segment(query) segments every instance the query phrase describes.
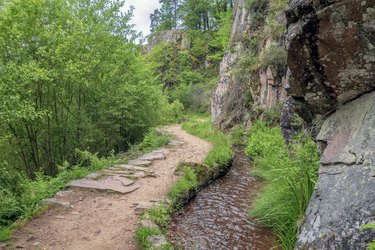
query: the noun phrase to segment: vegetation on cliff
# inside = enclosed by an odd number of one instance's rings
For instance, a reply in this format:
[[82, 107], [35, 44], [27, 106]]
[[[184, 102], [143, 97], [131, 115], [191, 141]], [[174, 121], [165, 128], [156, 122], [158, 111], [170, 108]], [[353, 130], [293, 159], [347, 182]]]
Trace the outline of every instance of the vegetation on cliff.
[[231, 22], [233, 2], [225, 0], [212, 2], [204, 0], [186, 0], [184, 1], [161, 1], [161, 8], [154, 13], [151, 17], [152, 22], [150, 39], [155, 39], [165, 31], [170, 32], [178, 32], [171, 29], [178, 29], [182, 31], [180, 39], [173, 38], [169, 41], [162, 41], [157, 44], [146, 57], [153, 71], [153, 75], [157, 82], [164, 87], [164, 91], [168, 96], [170, 102], [177, 102], [182, 103], [185, 109], [192, 112], [208, 112], [210, 104], [209, 101], [212, 89], [216, 83], [219, 70], [219, 64], [221, 60], [228, 42]]

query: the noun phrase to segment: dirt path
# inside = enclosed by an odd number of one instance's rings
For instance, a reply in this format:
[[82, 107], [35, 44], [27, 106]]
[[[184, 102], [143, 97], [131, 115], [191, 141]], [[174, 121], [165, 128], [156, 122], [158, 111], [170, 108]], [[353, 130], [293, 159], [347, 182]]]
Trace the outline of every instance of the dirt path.
[[133, 237], [138, 224], [138, 217], [135, 212], [134, 203], [148, 202], [163, 198], [172, 184], [178, 179], [173, 172], [180, 161], [201, 162], [205, 157], [211, 148], [211, 144], [183, 131], [179, 125], [164, 127], [165, 131], [175, 136], [177, 140], [185, 142], [181, 145], [169, 146], [166, 155], [166, 159], [154, 161], [150, 167], [158, 178], [141, 178], [135, 182], [141, 187], [134, 192], [126, 194], [111, 193], [74, 188], [63, 198], [71, 204], [70, 208], [58, 207], [53, 207], [38, 217], [32, 220], [14, 234], [13, 239], [13, 247], [17, 248], [34, 249], [70, 249], [74, 250], [83, 249], [117, 249], [130, 250], [137, 249], [137, 244]]

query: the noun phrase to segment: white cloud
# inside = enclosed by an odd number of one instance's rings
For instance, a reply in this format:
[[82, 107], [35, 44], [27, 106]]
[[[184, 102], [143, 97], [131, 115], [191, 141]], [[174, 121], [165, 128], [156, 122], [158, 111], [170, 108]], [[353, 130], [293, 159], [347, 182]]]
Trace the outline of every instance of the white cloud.
[[159, 5], [159, 0], [126, 0], [125, 5], [125, 10], [129, 10], [130, 6], [134, 6], [135, 8], [133, 15], [134, 13], [134, 15], [132, 19], [131, 24], [135, 24], [135, 29], [138, 31], [142, 32], [144, 36], [148, 35], [149, 34], [150, 24], [150, 15], [155, 9], [159, 8], [160, 4]]

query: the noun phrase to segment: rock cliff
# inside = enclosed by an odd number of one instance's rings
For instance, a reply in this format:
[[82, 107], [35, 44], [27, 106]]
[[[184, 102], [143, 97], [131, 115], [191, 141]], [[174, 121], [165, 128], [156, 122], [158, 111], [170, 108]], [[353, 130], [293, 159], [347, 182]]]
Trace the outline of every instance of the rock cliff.
[[[246, 7], [245, 0], [237, 0], [233, 15], [233, 22], [231, 30], [228, 48], [220, 65], [220, 78], [216, 88], [212, 94], [211, 111], [213, 124], [223, 129], [227, 129], [237, 124], [241, 124], [246, 126], [250, 118], [251, 107], [256, 106], [266, 110], [273, 107], [279, 102], [283, 101], [286, 97], [285, 87], [287, 83], [287, 79], [285, 72], [281, 72], [272, 65], [264, 65], [258, 68], [248, 76], [244, 76], [242, 72], [238, 72], [240, 61], [244, 56], [254, 57], [258, 57], [274, 42], [270, 35], [266, 35], [260, 39], [260, 46], [252, 52], [248, 50], [249, 44], [249, 40], [260, 34], [262, 26], [253, 28], [259, 17], [256, 12], [252, 12], [251, 9]], [[281, 23], [285, 20], [281, 15]]]
[[[314, 127], [322, 156], [318, 181], [310, 203], [299, 231], [296, 249], [365, 249], [367, 243], [375, 238], [374, 232], [359, 230], [363, 225], [375, 221], [375, 0], [291, 0], [286, 15], [287, 30], [285, 36], [287, 55], [288, 74], [279, 74], [273, 66], [263, 68], [244, 79], [233, 73], [246, 49], [245, 39], [253, 36], [254, 32], [251, 28], [255, 20], [252, 13], [244, 7], [245, 0], [237, 0], [229, 47], [221, 64], [220, 79], [212, 98], [212, 122], [221, 128], [226, 129], [238, 123], [245, 124], [249, 119], [251, 107], [255, 105], [267, 109], [273, 107], [277, 101], [285, 101], [281, 127], [290, 134], [297, 129], [292, 126], [291, 114], [298, 113], [309, 125]], [[266, 48], [270, 38], [262, 39], [259, 54]], [[247, 104], [251, 99], [251, 106]]]
[[308, 121], [312, 121], [317, 115], [324, 116], [334, 111], [337, 106], [344, 104], [365, 93], [375, 89], [375, 14], [374, 1], [368, 0], [322, 0], [318, 1], [308, 0], [293, 0], [290, 5], [290, 9], [286, 12], [288, 29], [287, 35], [288, 53], [288, 65], [292, 73], [290, 81], [288, 92], [296, 101], [301, 114]]
[[298, 237], [297, 249], [365, 249], [368, 242], [375, 237], [374, 233], [360, 231], [360, 226], [375, 220], [375, 180], [374, 176], [375, 160], [375, 92], [370, 92], [375, 89], [375, 2], [362, 0], [331, 0], [325, 1], [293, 0], [287, 13], [287, 21], [288, 29], [286, 38], [288, 47], [288, 65], [291, 72], [288, 90], [294, 101], [294, 108], [309, 124], [324, 120], [317, 138], [322, 154], [319, 178]]

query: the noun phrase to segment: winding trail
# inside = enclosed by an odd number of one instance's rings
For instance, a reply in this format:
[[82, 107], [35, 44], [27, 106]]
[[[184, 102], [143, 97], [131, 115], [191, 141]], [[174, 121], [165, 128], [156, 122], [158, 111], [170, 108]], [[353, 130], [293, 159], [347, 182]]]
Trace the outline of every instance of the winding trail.
[[156, 178], [141, 178], [135, 182], [140, 188], [128, 194], [111, 193], [79, 188], [70, 188], [61, 199], [71, 204], [68, 208], [57, 206], [52, 207], [39, 216], [30, 221], [13, 235], [13, 247], [29, 249], [64, 249], [68, 250], [89, 249], [117, 249], [130, 250], [137, 249], [137, 244], [133, 237], [139, 222], [139, 218], [135, 210], [134, 204], [148, 203], [159, 200], [166, 196], [168, 190], [178, 177], [173, 174], [179, 162], [183, 161], [201, 163], [211, 149], [211, 144], [183, 131], [180, 125], [164, 126], [164, 131], [170, 134], [184, 144], [167, 147], [166, 159], [153, 161], [149, 168], [153, 170]]

